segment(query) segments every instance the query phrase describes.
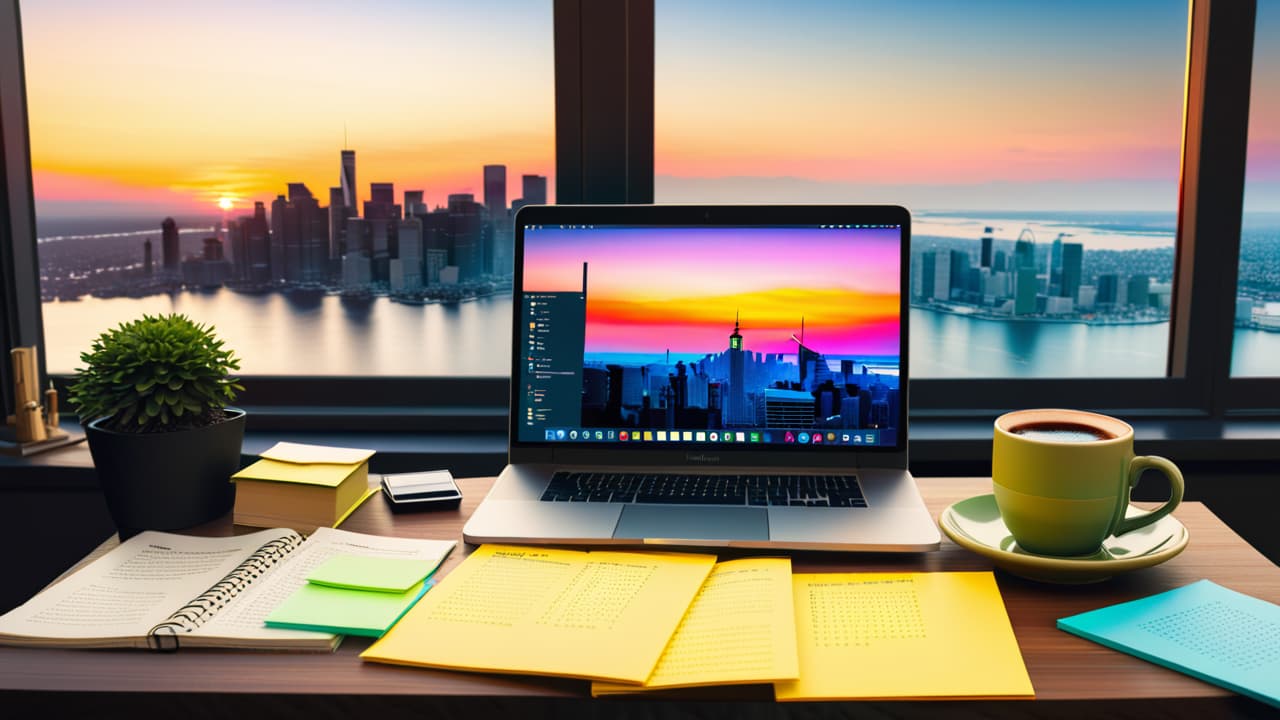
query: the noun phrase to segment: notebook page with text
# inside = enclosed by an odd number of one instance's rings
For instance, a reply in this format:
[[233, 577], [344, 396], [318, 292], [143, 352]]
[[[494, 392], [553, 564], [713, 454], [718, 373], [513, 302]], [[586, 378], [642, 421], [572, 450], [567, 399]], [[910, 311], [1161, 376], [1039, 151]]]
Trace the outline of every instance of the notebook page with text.
[[0, 640], [13, 644], [60, 645], [79, 647], [148, 647], [148, 632], [231, 573], [248, 557], [268, 543], [295, 534], [287, 530], [276, 529], [223, 538], [193, 537], [151, 531], [140, 533], [0, 618]]

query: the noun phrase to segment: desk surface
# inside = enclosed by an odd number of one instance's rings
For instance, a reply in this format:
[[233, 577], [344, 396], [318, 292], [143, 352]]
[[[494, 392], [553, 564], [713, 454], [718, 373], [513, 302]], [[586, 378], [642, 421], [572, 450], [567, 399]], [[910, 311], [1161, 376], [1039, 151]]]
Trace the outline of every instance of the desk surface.
[[[93, 701], [99, 710], [163, 694], [155, 706], [173, 712], [185, 699], [208, 712], [208, 703], [191, 700], [214, 692], [220, 698], [237, 697], [260, 712], [273, 701], [296, 711], [300, 701], [337, 701], [359, 697], [362, 716], [374, 701], [403, 709], [418, 695], [426, 702], [529, 701], [564, 699], [589, 711], [589, 684], [572, 680], [452, 672], [362, 663], [357, 657], [370, 641], [348, 637], [332, 655], [197, 651], [161, 654], [132, 650], [83, 651], [0, 647], [0, 708], [6, 699], [33, 702]], [[1132, 711], [1155, 699], [1187, 713], [1209, 710], [1265, 715], [1266, 707], [1205, 683], [1061, 632], [1053, 626], [1057, 618], [1170, 589], [1204, 578], [1272, 602], [1280, 602], [1280, 569], [1243, 541], [1201, 503], [1184, 503], [1175, 513], [1192, 537], [1186, 551], [1167, 563], [1089, 586], [1049, 586], [997, 572], [996, 576], [1039, 702], [1068, 700], [1079, 711], [1081, 702], [1116, 703]], [[460, 540], [442, 570], [451, 570], [472, 548], [461, 543], [462, 523], [491, 486], [491, 478], [459, 480], [466, 498], [460, 511], [394, 516], [374, 497], [342, 526], [352, 531]], [[900, 555], [796, 554], [793, 564], [796, 572], [990, 570], [991, 562], [944, 539], [940, 552]], [[989, 491], [989, 479], [923, 478], [919, 484], [933, 516], [955, 501]], [[709, 688], [673, 697], [685, 699], [771, 700], [768, 687]], [[209, 535], [229, 532], [228, 519], [199, 529]], [[1031, 709], [1023, 703], [1006, 703], [1012, 708]]]

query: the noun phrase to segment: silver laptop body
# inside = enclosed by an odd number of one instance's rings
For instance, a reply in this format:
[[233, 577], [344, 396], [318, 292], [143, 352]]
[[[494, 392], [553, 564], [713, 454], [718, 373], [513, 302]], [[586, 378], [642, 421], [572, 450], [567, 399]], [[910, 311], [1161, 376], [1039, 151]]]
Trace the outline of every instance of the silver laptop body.
[[463, 529], [468, 543], [713, 547], [811, 550], [916, 552], [937, 549], [941, 538], [907, 469], [909, 212], [897, 206], [531, 206], [516, 214], [509, 463]]

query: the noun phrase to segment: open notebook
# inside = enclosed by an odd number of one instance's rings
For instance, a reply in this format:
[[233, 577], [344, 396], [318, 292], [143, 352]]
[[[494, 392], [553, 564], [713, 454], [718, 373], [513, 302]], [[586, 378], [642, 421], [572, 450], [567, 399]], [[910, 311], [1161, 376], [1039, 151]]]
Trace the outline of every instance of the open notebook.
[[322, 527], [306, 539], [291, 529], [273, 529], [232, 537], [197, 537], [151, 531], [140, 533], [0, 618], [0, 644], [45, 647], [129, 647], [163, 649], [202, 647], [329, 651], [336, 647], [341, 637], [332, 633], [266, 628], [263, 620], [281, 602], [306, 583], [307, 574], [331, 557], [338, 554], [419, 559], [438, 565], [454, 547], [456, 542], [374, 536]]

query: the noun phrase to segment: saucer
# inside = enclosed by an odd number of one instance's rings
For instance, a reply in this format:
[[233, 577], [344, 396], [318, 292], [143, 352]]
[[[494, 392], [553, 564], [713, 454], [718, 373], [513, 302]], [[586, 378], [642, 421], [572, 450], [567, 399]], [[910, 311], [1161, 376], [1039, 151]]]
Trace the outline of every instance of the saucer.
[[[1015, 575], [1038, 581], [1062, 584], [1081, 584], [1101, 581], [1120, 573], [1161, 564], [1179, 554], [1187, 545], [1189, 538], [1187, 530], [1176, 518], [1168, 515], [1150, 525], [1119, 536], [1108, 537], [1096, 553], [1085, 556], [1059, 557], [1034, 554], [1019, 548], [1001, 518], [993, 494], [986, 494], [960, 501], [945, 509], [939, 516], [939, 524], [943, 532], [958, 545], [991, 559], [998, 568]], [[1145, 514], [1143, 510], [1130, 506], [1125, 514], [1130, 517]]]

